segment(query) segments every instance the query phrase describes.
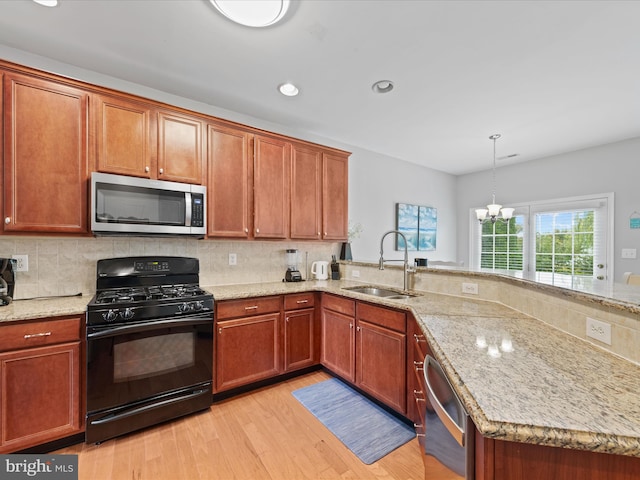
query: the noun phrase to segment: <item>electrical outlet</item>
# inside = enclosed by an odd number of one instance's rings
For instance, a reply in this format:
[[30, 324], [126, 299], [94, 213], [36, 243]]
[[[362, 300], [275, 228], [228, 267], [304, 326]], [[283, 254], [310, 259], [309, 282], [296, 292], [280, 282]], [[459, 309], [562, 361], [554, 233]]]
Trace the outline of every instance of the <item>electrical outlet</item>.
[[607, 323], [588, 317], [586, 319], [586, 332], [587, 336], [609, 345], [611, 345], [611, 325]]
[[355, 278], [359, 278], [360, 276], [360, 272], [357, 270], [353, 270], [352, 273], [352, 277]]
[[237, 265], [237, 254], [235, 253], [229, 253], [228, 258], [228, 264], [231, 266]]
[[626, 259], [636, 259], [636, 254], [637, 252], [635, 248], [623, 248], [621, 252], [621, 258]]
[[462, 283], [462, 293], [469, 294], [478, 295], [478, 284], [474, 283]]
[[21, 272], [19, 271], [26, 272], [29, 270], [28, 258], [28, 255], [12, 255], [12, 258], [16, 260], [16, 271]]

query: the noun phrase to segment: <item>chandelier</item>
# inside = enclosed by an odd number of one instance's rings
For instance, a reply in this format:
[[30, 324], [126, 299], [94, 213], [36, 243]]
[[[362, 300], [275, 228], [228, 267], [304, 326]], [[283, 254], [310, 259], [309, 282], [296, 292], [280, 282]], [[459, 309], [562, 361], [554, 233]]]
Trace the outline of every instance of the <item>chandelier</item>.
[[[513, 208], [502, 207], [502, 205], [496, 204], [495, 196], [496, 184], [495, 174], [496, 166], [496, 140], [500, 138], [501, 134], [494, 134], [489, 137], [489, 139], [493, 140], [493, 182], [492, 203], [487, 205], [487, 208], [476, 209], [476, 215], [479, 222], [488, 222], [495, 223], [498, 219], [507, 222], [512, 218], [515, 209]], [[502, 214], [501, 218], [498, 216]]]

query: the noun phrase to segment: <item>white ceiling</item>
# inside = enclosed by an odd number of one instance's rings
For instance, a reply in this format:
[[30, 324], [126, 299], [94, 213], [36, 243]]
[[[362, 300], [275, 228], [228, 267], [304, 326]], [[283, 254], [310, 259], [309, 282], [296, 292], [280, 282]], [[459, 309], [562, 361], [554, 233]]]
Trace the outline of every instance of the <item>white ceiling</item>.
[[[492, 167], [492, 145], [488, 135], [501, 132], [496, 155], [520, 154], [514, 159], [498, 161], [499, 166], [640, 136], [640, 1], [504, 1], [304, 0], [297, 2], [283, 24], [263, 29], [252, 29], [234, 24], [222, 16], [205, 0], [60, 0], [59, 8], [46, 8], [27, 0], [0, 1], [0, 44], [283, 125], [457, 175]], [[296, 82], [302, 92], [296, 98], [284, 98], [275, 88], [284, 81]], [[396, 88], [386, 96], [372, 93], [371, 84], [382, 79], [393, 80]]]

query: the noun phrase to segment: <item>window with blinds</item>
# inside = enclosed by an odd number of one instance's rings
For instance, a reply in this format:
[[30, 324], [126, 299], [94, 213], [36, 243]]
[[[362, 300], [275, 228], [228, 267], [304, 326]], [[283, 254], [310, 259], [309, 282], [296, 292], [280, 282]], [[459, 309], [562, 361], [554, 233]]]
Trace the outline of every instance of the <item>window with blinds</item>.
[[[500, 220], [493, 224], [489, 222], [479, 224], [472, 209], [470, 216], [472, 222], [470, 264], [480, 269], [510, 272], [515, 275], [559, 286], [572, 286], [584, 279], [605, 280], [607, 276], [607, 264], [611, 263], [608, 245], [612, 244], [612, 226], [609, 219], [613, 219], [613, 193], [590, 197], [583, 197], [545, 202], [540, 202], [517, 206], [513, 218], [506, 222]], [[609, 271], [609, 278], [614, 274]]]

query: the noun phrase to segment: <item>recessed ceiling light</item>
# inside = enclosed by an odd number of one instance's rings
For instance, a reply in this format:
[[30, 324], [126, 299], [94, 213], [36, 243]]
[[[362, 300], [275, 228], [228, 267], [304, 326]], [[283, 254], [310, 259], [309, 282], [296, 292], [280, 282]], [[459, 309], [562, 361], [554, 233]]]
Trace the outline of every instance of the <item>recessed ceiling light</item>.
[[387, 80], [382, 80], [375, 82], [372, 86], [372, 90], [376, 93], [381, 93], [379, 94], [388, 93], [393, 90], [394, 86], [394, 82]]
[[34, 2], [39, 4], [43, 6], [50, 7], [54, 7], [58, 5], [58, 0], [33, 0]]
[[210, 3], [221, 13], [229, 19], [239, 24], [251, 27], [266, 27], [274, 24], [282, 20], [288, 9], [290, 4], [290, 0], [210, 0]]
[[298, 95], [299, 91], [299, 90], [294, 84], [290, 83], [284, 83], [280, 85], [279, 84], [278, 89], [283, 95], [288, 96], [294, 96]]

